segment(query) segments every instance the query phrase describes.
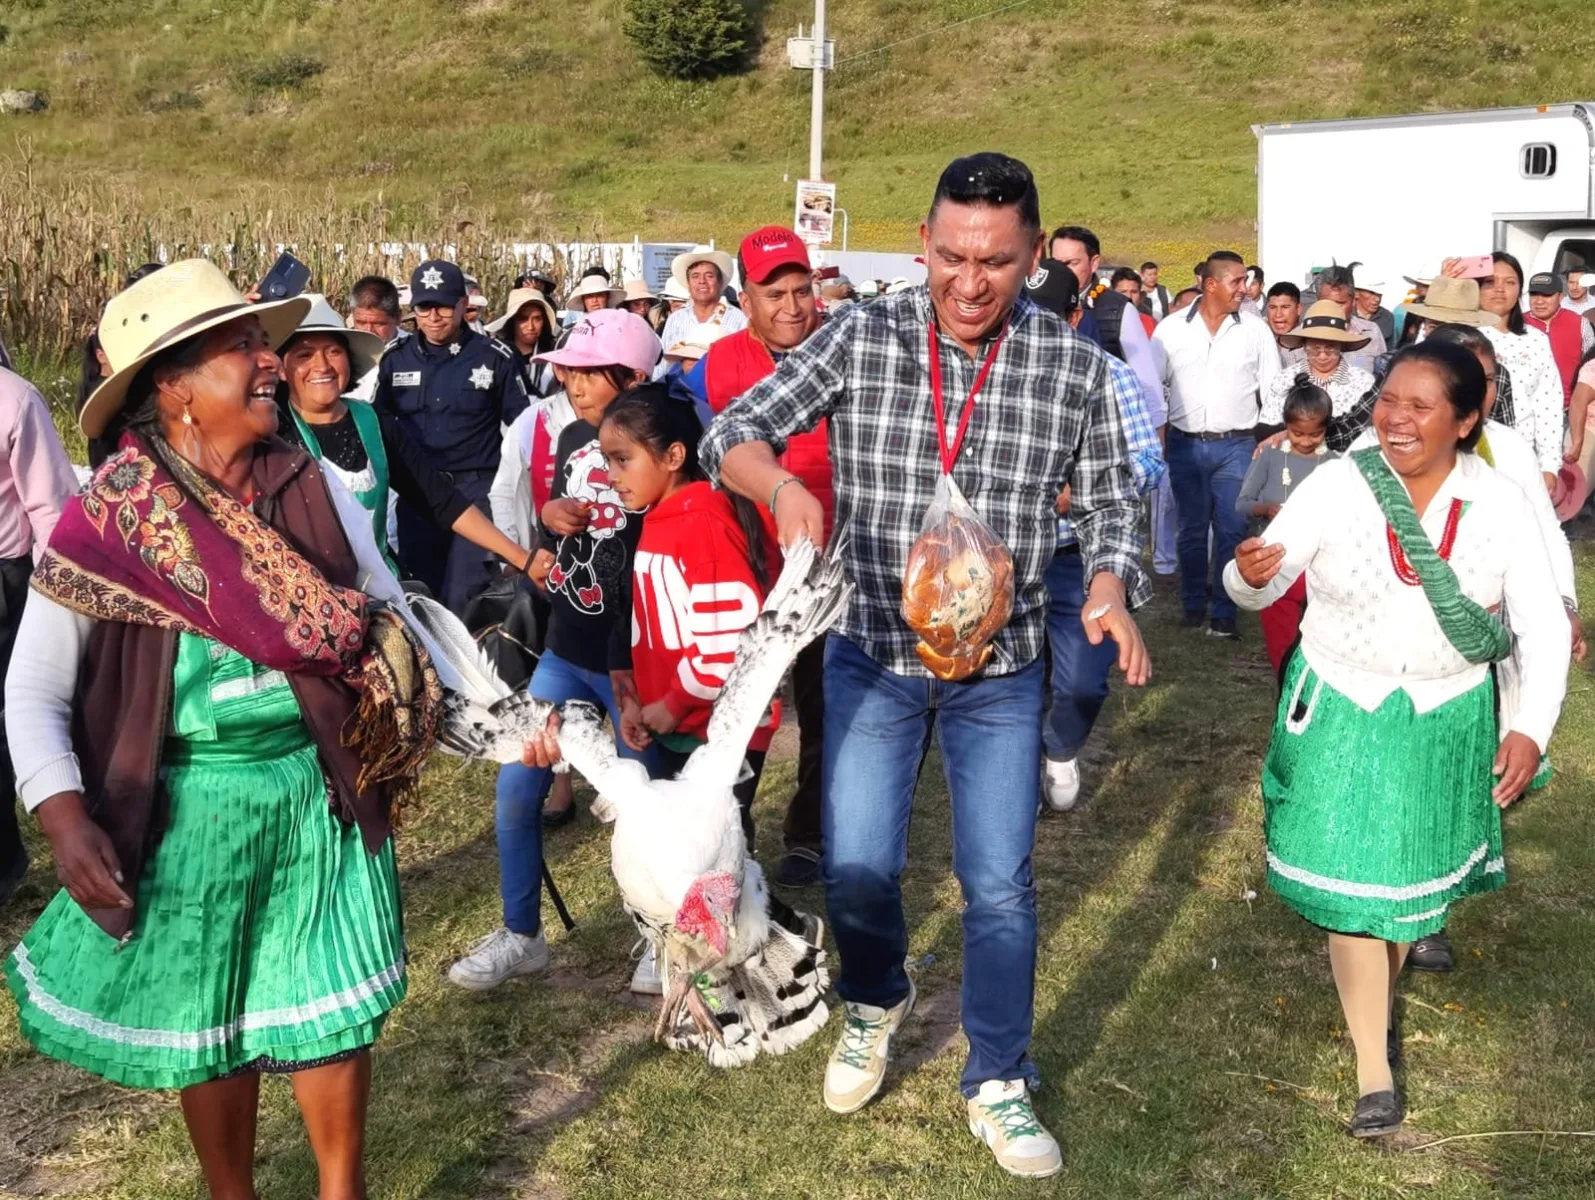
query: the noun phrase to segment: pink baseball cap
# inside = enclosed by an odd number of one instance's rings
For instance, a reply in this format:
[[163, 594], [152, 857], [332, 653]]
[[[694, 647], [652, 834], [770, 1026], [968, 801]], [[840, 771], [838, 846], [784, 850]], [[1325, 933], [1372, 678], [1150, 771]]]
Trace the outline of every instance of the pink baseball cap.
[[572, 329], [563, 348], [536, 356], [535, 361], [570, 367], [589, 368], [617, 365], [643, 372], [651, 371], [661, 356], [661, 345], [659, 339], [645, 320], [629, 311], [618, 309], [603, 309], [584, 315]]

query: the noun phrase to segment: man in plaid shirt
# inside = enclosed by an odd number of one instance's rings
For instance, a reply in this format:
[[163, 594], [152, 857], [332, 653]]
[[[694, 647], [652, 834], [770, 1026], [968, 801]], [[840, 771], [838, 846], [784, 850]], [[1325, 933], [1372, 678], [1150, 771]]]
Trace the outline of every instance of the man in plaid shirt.
[[[820, 505], [776, 459], [788, 436], [829, 418], [837, 536], [847, 539], [846, 567], [858, 591], [827, 645], [822, 816], [826, 901], [840, 954], [839, 992], [846, 1004], [846, 1027], [826, 1071], [824, 1098], [833, 1112], [857, 1112], [882, 1086], [891, 1036], [914, 1005], [900, 887], [914, 786], [932, 728], [938, 732], [951, 797], [955, 868], [965, 897], [962, 1020], [972, 1049], [961, 1080], [971, 1128], [1011, 1173], [1040, 1177], [1062, 1169], [1058, 1144], [1036, 1119], [1028, 1096], [1038, 1074], [1029, 1059], [1037, 934], [1032, 862], [1041, 753], [1042, 662], [1047, 613], [1044, 574], [1056, 548], [1055, 501], [1067, 483], [1088, 584], [1084, 626], [1093, 645], [1112, 638], [1128, 683], [1145, 683], [1151, 666], [1129, 609], [1151, 593], [1140, 566], [1139, 506], [1123, 428], [1103, 352], [1020, 294], [1043, 249], [1037, 193], [1028, 167], [989, 152], [957, 160], [944, 171], [922, 232], [929, 284], [853, 309], [820, 330], [717, 418], [700, 447], [701, 463], [725, 487], [771, 506], [783, 542], [824, 536]], [[938, 339], [950, 443], [983, 362], [993, 361], [952, 467], [956, 483], [1014, 556], [1015, 604], [986, 671], [962, 683], [934, 680], [916, 658], [917, 636], [900, 617], [902, 576], [941, 470], [929, 372], [931, 337]]]

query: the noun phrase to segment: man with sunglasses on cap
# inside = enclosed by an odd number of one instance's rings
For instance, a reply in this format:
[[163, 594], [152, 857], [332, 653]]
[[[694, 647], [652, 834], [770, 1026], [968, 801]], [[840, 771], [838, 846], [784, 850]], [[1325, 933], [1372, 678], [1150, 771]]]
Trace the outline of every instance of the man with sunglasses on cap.
[[[511, 350], [497, 340], [476, 332], [466, 322], [467, 282], [459, 266], [441, 259], [422, 262], [411, 275], [411, 301], [416, 320], [416, 336], [390, 343], [380, 363], [372, 403], [396, 417], [406, 433], [480, 510], [488, 514], [488, 495], [498, 464], [503, 428], [530, 404]], [[399, 557], [408, 574], [426, 585], [439, 600], [457, 614], [493, 579], [493, 565], [479, 546], [437, 527], [429, 514], [418, 513], [401, 503], [398, 512]]]

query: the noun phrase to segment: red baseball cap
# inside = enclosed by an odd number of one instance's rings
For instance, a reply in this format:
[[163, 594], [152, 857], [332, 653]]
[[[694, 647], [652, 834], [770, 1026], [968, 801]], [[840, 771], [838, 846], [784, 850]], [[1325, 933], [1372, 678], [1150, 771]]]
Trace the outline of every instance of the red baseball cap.
[[739, 251], [744, 274], [744, 282], [763, 284], [780, 268], [793, 265], [801, 266], [805, 271], [812, 270], [807, 247], [792, 229], [771, 225], [752, 232], [742, 240]]

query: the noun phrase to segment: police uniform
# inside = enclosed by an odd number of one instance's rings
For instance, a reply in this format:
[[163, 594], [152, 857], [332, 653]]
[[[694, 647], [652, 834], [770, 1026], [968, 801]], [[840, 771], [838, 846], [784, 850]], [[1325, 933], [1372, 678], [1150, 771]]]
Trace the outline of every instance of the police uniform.
[[[454, 484], [483, 514], [489, 514], [488, 493], [498, 464], [503, 431], [530, 403], [512, 349], [463, 324], [446, 345], [432, 345], [422, 333], [390, 343], [379, 365], [373, 405], [394, 415], [410, 439], [426, 450], [436, 468], [452, 477]], [[463, 614], [466, 603], [492, 580], [491, 556], [471, 542], [435, 525], [433, 517], [401, 503], [398, 510], [398, 553], [408, 575], [425, 583], [455, 614]], [[412, 304], [457, 304], [467, 294], [463, 275], [455, 264], [429, 259], [411, 274]]]

